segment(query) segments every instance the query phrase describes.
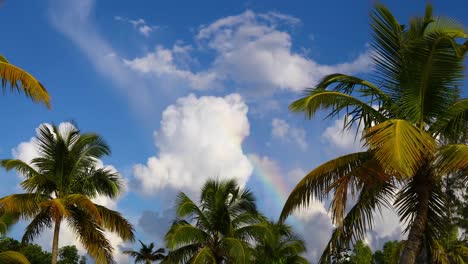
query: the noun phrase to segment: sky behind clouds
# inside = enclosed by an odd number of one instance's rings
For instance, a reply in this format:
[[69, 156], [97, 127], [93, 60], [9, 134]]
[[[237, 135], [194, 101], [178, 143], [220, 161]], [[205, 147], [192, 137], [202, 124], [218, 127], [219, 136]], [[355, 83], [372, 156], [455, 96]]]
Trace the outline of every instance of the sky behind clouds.
[[[321, 114], [309, 121], [301, 115], [289, 112], [287, 107], [307, 87], [311, 87], [326, 74], [338, 72], [366, 76], [369, 72], [370, 57], [368, 17], [373, 1], [327, 1], [320, 4], [308, 1], [179, 1], [138, 1], [52, 0], [46, 1], [6, 0], [0, 10], [0, 24], [9, 26], [3, 29], [6, 40], [0, 42], [0, 52], [12, 62], [31, 72], [45, 84], [52, 97], [52, 111], [33, 104], [22, 96], [8, 94], [0, 97], [4, 118], [0, 147], [0, 157], [5, 158], [17, 157], [26, 160], [35, 155], [31, 139], [40, 123], [75, 122], [81, 130], [98, 132], [106, 139], [114, 152], [102, 162], [116, 168], [128, 182], [127, 191], [116, 202], [102, 201], [122, 212], [135, 225], [139, 239], [159, 242], [174, 215], [173, 205], [175, 194], [182, 190], [196, 197], [199, 188], [207, 178], [237, 177], [239, 183], [255, 191], [262, 212], [272, 218], [277, 218], [287, 194], [306, 172], [328, 159], [360, 149], [359, 139], [355, 140], [355, 133], [341, 133], [342, 118], [325, 122]], [[318, 258], [333, 229], [327, 210], [329, 204], [316, 202], [309, 210], [298, 213], [291, 222], [306, 239], [311, 260]], [[380, 247], [385, 240], [400, 238], [401, 230], [393, 213], [386, 210], [367, 240], [374, 247]], [[411, 15], [423, 13], [425, 1], [384, 1], [404, 24]], [[438, 13], [455, 17], [468, 26], [465, 10], [468, 6], [463, 0], [432, 1]], [[18, 185], [21, 178], [12, 173], [1, 172], [0, 196], [21, 191]], [[73, 236], [65, 232], [63, 243], [73, 243]], [[113, 238], [117, 247], [132, 247]], [[21, 227], [15, 227], [12, 235], [21, 236]], [[47, 239], [42, 238], [39, 242], [48, 248]], [[118, 263], [128, 263], [128, 259], [121, 258]]]

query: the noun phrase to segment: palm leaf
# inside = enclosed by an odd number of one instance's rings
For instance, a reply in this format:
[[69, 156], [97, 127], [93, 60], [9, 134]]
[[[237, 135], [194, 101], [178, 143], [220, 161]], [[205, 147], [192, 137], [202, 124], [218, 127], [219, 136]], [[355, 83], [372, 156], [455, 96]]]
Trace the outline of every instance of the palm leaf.
[[1, 85], [4, 92], [9, 82], [11, 91], [19, 91], [24, 92], [26, 96], [30, 97], [34, 102], [41, 102], [45, 104], [50, 109], [50, 97], [47, 91], [43, 85], [36, 79], [32, 75], [20, 68], [14, 65], [9, 63], [4, 57], [0, 55], [0, 73]]
[[217, 262], [215, 257], [211, 251], [211, 249], [207, 247], [205, 247], [198, 251], [197, 254], [188, 262], [191, 264], [216, 264]]
[[187, 245], [197, 243], [202, 243], [206, 241], [209, 237], [209, 235], [203, 231], [196, 227], [190, 224], [183, 220], [174, 221], [174, 222], [165, 237], [166, 245], [168, 248], [173, 249], [180, 245]]
[[397, 119], [392, 119], [379, 124], [370, 128], [365, 132], [364, 136], [366, 144], [374, 154], [375, 157], [386, 171], [390, 173], [405, 177], [413, 175], [418, 169], [422, 161], [435, 152], [436, 146], [434, 139], [426, 133], [405, 120]]
[[310, 172], [298, 183], [289, 196], [284, 206], [280, 217], [280, 221], [284, 221], [294, 210], [300, 207], [306, 207], [315, 199], [321, 200], [326, 197], [327, 197], [332, 185], [344, 175], [350, 174], [354, 169], [358, 168], [371, 159], [372, 159], [372, 155], [368, 152], [359, 152], [356, 153], [345, 155], [327, 162], [321, 165]]
[[452, 141], [456, 142], [461, 139], [465, 138], [468, 130], [468, 99], [463, 99], [456, 102], [449, 107], [444, 111], [441, 114], [431, 126], [428, 131], [432, 133], [436, 136], [442, 135]]
[[14, 251], [5, 251], [0, 253], [0, 263], [7, 264], [30, 264], [30, 263], [26, 257], [22, 254], [18, 252]]
[[438, 171], [438, 175], [446, 175], [446, 174], [458, 171], [465, 170], [468, 168], [468, 146], [461, 144], [450, 144], [452, 145], [447, 145], [441, 148], [437, 154], [436, 163], [436, 167]]
[[134, 241], [134, 230], [130, 222], [127, 221], [119, 212], [111, 210], [103, 206], [98, 205], [94, 203], [100, 216], [102, 220], [101, 225], [108, 231], [117, 233], [121, 239], [125, 240]]

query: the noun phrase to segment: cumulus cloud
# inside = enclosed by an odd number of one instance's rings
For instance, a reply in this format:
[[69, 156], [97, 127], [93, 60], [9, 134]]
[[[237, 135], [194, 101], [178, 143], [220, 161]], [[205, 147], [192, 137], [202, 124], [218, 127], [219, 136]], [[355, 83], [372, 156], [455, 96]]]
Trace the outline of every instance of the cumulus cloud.
[[155, 144], [159, 151], [159, 155], [148, 158], [147, 165], [139, 164], [134, 167], [134, 175], [145, 193], [149, 194], [167, 187], [192, 191], [198, 191], [205, 181], [210, 178], [236, 178], [242, 187], [246, 182], [252, 171], [252, 167], [242, 149], [242, 142], [249, 134], [249, 123], [247, 117], [248, 108], [239, 94], [232, 94], [224, 97], [205, 96], [198, 98], [192, 95], [178, 99], [176, 104], [170, 106], [163, 112], [160, 130], [155, 133]]
[[308, 145], [306, 139], [306, 133], [304, 129], [298, 128], [292, 126], [284, 120], [275, 118], [272, 121], [272, 137], [282, 140], [286, 142], [293, 142], [299, 146], [302, 150], [306, 150]]
[[149, 37], [151, 33], [159, 28], [158, 26], [150, 25], [142, 18], [134, 19], [136, 20], [125, 17], [117, 16], [113, 16], [115, 20], [125, 22], [130, 24], [134, 26], [133, 27], [137, 29], [139, 33], [146, 37]]
[[[15, 159], [19, 159], [30, 164], [31, 160], [39, 156], [39, 152], [37, 144], [37, 140], [33, 137], [28, 141], [22, 142], [12, 149], [12, 154]], [[70, 245], [76, 245], [80, 253], [85, 255], [86, 251], [70, 227], [65, 224], [62, 224], [60, 230], [60, 234], [59, 247]], [[106, 236], [115, 250], [113, 255], [118, 263], [128, 263], [129, 261], [128, 257], [122, 254], [118, 249], [123, 246], [124, 242], [117, 234], [110, 232], [105, 232]], [[118, 210], [117, 205], [118, 201], [117, 200], [102, 196], [99, 196], [91, 200], [95, 203], [106, 207], [113, 210]], [[52, 230], [45, 230], [35, 241], [46, 249], [51, 249], [51, 243], [53, 234]], [[101, 160], [97, 160], [95, 165], [99, 168], [105, 168], [117, 172], [117, 170], [111, 165], [105, 165]], [[74, 126], [70, 123], [65, 122], [59, 124], [59, 130], [66, 126]], [[123, 179], [124, 187], [124, 193], [127, 188], [127, 183], [126, 179]], [[42, 125], [51, 126], [50, 124], [45, 123]], [[121, 196], [125, 194], [122, 192]]]

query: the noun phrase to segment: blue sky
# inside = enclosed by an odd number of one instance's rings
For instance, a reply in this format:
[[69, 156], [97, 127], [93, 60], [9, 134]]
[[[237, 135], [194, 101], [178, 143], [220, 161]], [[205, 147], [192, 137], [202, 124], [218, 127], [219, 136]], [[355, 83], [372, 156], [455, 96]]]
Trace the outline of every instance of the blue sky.
[[[104, 202], [124, 213], [135, 225], [139, 239], [159, 241], [173, 214], [171, 208], [174, 196], [180, 190], [196, 195], [196, 190], [207, 177], [235, 177], [256, 193], [262, 211], [271, 217], [277, 218], [281, 207], [273, 197], [280, 194], [263, 186], [258, 170], [281, 178], [289, 191], [303, 174], [322, 162], [343, 153], [359, 149], [352, 135], [340, 135], [340, 121], [323, 122], [320, 116], [308, 122], [302, 116], [288, 112], [287, 105], [325, 74], [339, 71], [366, 76], [369, 70], [369, 38], [368, 15], [374, 1], [265, 1], [66, 1], [54, 0], [48, 1], [6, 0], [0, 10], [0, 24], [4, 25], [0, 52], [12, 62], [34, 74], [47, 88], [52, 97], [52, 110], [33, 104], [22, 96], [9, 94], [0, 97], [3, 114], [3, 128], [0, 132], [0, 154], [1, 158], [30, 157], [34, 152], [30, 140], [41, 123], [75, 122], [81, 130], [97, 132], [107, 140], [114, 153], [102, 162], [116, 168], [128, 181], [127, 191], [116, 203]], [[326, 204], [316, 203], [312, 209], [299, 215], [294, 223], [307, 239], [310, 259], [316, 258], [331, 232], [330, 220], [325, 212]], [[368, 235], [368, 243], [377, 248], [386, 240], [400, 237], [401, 230], [391, 212], [384, 212], [386, 221], [378, 220], [375, 230]], [[403, 24], [412, 15], [423, 14], [425, 1], [384, 1]], [[466, 1], [432, 1], [438, 14], [453, 16], [468, 26]], [[20, 178], [13, 173], [1, 172], [0, 196], [17, 191]], [[74, 238], [64, 231], [64, 243], [72, 243]], [[112, 238], [117, 247], [131, 246]], [[21, 228], [16, 226], [12, 235], [21, 236]], [[128, 259], [118, 255], [119, 263], [127, 263]], [[45, 238], [38, 243], [49, 244]]]

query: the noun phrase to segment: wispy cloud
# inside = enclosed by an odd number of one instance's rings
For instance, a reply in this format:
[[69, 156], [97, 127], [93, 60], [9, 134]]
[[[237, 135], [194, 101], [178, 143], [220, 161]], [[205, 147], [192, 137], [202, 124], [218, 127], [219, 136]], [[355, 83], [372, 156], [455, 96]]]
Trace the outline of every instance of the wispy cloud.
[[146, 37], [149, 37], [151, 33], [155, 30], [159, 29], [159, 26], [151, 25], [150, 25], [142, 18], [134, 19], [136, 20], [125, 17], [117, 16], [113, 16], [115, 20], [125, 22], [130, 24], [134, 26], [133, 27], [137, 29], [139, 33]]

